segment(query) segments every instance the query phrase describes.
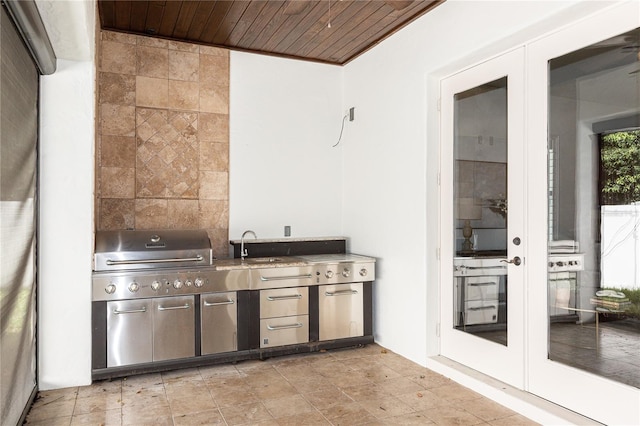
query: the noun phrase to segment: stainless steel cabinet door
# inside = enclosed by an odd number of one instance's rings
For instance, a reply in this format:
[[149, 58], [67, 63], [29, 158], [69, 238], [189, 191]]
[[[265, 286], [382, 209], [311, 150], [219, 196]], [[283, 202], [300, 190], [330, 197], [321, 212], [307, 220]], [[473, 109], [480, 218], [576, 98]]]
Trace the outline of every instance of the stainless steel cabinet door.
[[153, 310], [154, 314], [153, 327], [153, 361], [165, 360], [189, 357], [195, 356], [195, 331], [194, 296], [185, 296], [183, 297], [169, 297], [153, 299]]
[[319, 286], [319, 341], [361, 336], [364, 336], [363, 299], [363, 283], [350, 283], [352, 284], [332, 285]]
[[116, 301], [107, 303], [107, 367], [112, 367], [149, 362], [153, 361], [153, 320], [152, 303], [148, 300], [133, 300], [129, 301]]
[[201, 297], [201, 351], [202, 355], [234, 351], [237, 350], [237, 292], [227, 292], [225, 293], [219, 293], [203, 294]]

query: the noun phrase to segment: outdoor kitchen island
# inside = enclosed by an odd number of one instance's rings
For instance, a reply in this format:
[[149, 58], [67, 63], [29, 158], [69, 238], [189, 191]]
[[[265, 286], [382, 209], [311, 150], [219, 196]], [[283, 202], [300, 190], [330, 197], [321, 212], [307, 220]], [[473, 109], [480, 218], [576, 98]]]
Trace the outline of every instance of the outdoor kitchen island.
[[[286, 244], [271, 240], [252, 240], [246, 257], [214, 260], [208, 265], [176, 266], [175, 259], [183, 257], [192, 260], [203, 256], [185, 251], [180, 256], [167, 252], [168, 266], [157, 265], [165, 253], [158, 249], [158, 237], [168, 249], [175, 246], [170, 239], [185, 241], [185, 235], [173, 235], [166, 231], [145, 232], [119, 231], [118, 239], [135, 237], [149, 240], [153, 255], [139, 255], [152, 263], [143, 268], [140, 259], [117, 271], [95, 271], [93, 279], [93, 338], [92, 379], [100, 379], [252, 359], [262, 359], [277, 356], [362, 345], [373, 342], [372, 321], [372, 285], [375, 278], [375, 258], [345, 253], [343, 239], [289, 239]], [[262, 250], [267, 250], [271, 256], [251, 257]], [[202, 241], [202, 235], [193, 234], [193, 239]], [[119, 247], [132, 247], [120, 241]], [[109, 263], [123, 263], [121, 259]]]

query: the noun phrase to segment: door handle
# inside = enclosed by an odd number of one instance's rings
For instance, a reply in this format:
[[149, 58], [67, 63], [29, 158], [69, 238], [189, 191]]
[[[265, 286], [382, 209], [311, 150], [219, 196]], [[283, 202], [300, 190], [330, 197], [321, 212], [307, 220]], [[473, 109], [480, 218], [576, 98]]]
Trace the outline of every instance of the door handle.
[[506, 260], [504, 259], [499, 262], [503, 262], [508, 263], [510, 264], [514, 264], [516, 266], [517, 266], [521, 265], [522, 261], [520, 257], [517, 256], [510, 260]]

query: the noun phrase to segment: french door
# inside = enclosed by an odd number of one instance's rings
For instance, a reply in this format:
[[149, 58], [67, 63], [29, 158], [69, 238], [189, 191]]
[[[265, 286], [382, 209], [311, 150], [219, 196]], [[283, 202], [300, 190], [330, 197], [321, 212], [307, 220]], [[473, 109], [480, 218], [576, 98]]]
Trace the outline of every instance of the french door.
[[[640, 179], [640, 2], [617, 3], [601, 12], [530, 44], [527, 51], [527, 124], [529, 141], [527, 145], [529, 212], [527, 227], [529, 235], [535, 235], [528, 247], [528, 391], [606, 424], [640, 424], [640, 317], [632, 296], [640, 291], [640, 186], [624, 184]], [[555, 272], [556, 267], [567, 267], [566, 258], [573, 261], [573, 271]]]
[[597, 13], [507, 53], [441, 80], [441, 239], [440, 274], [441, 314], [440, 333], [441, 355], [605, 424], [640, 424], [640, 305], [636, 296], [640, 290], [640, 64], [640, 2], [613, 2]]
[[441, 127], [443, 140], [441, 154], [441, 349], [442, 355], [520, 388], [524, 387], [524, 279], [527, 266], [524, 252], [527, 242], [525, 232], [523, 137], [524, 49], [517, 49], [444, 79], [441, 86]]

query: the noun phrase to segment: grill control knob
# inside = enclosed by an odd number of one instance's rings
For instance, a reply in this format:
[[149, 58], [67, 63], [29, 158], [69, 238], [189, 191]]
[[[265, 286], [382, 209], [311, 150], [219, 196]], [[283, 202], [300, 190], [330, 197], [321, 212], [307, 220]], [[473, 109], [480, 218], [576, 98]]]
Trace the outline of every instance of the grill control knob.
[[130, 283], [128, 287], [129, 291], [133, 293], [137, 292], [139, 289], [139, 284], [136, 282], [134, 281]]
[[362, 268], [359, 272], [359, 275], [364, 277], [365, 276], [366, 276], [368, 272], [366, 268]]
[[151, 285], [152, 290], [156, 291], [161, 287], [161, 283], [157, 280], [154, 280]]
[[187, 287], [191, 287], [193, 283], [192, 282], [190, 279], [187, 279], [185, 282], [185, 284]]
[[334, 272], [330, 270], [327, 270], [325, 273], [326, 278], [332, 278], [334, 274]]
[[195, 287], [199, 288], [203, 286], [204, 284], [204, 282], [202, 278], [196, 278], [194, 282]]
[[565, 264], [565, 263], [561, 261], [557, 261], [559, 262], [556, 262], [556, 265], [560, 267], [564, 266]]
[[348, 268], [344, 268], [342, 272], [342, 276], [346, 278], [347, 277], [349, 277], [351, 272], [350, 271]]
[[176, 279], [173, 284], [173, 286], [175, 289], [179, 289], [182, 288], [183, 284], [181, 280], [177, 279]]
[[555, 265], [554, 262], [549, 262], [548, 266], [551, 267], [553, 267]]
[[108, 284], [110, 285], [106, 286], [105, 291], [107, 294], [113, 294], [116, 290], [116, 286], [113, 284]]

